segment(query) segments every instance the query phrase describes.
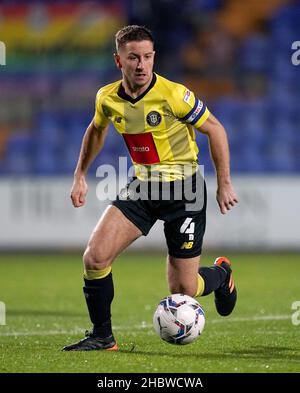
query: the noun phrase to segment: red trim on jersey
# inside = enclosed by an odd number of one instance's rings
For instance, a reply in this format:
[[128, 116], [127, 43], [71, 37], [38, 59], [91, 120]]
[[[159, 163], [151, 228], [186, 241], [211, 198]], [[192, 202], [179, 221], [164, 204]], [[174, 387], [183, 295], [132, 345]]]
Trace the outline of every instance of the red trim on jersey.
[[132, 159], [135, 163], [144, 164], [155, 164], [160, 162], [159, 156], [156, 147], [151, 131], [146, 133], [136, 134], [132, 134], [124, 133], [122, 134]]

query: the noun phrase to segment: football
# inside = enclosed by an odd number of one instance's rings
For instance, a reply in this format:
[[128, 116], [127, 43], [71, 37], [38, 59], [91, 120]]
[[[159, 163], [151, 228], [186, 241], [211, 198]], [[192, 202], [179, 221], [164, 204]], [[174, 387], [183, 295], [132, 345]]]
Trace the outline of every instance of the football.
[[161, 339], [169, 343], [174, 344], [183, 345], [188, 344], [194, 341], [199, 337], [203, 330], [205, 325], [205, 316], [204, 311], [200, 304], [193, 298], [187, 295], [179, 294], [173, 294], [162, 299], [157, 307], [153, 317], [153, 321], [154, 329]]

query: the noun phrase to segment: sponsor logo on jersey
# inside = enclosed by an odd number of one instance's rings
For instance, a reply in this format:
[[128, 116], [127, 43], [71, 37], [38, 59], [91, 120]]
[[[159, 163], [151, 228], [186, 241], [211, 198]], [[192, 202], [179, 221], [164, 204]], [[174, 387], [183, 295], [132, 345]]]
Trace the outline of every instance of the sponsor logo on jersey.
[[160, 161], [156, 146], [151, 132], [147, 132], [145, 133], [135, 134], [123, 133], [122, 135], [125, 141], [131, 157], [135, 163], [144, 164], [152, 164], [159, 163]]
[[151, 111], [147, 116], [146, 118], [147, 122], [150, 126], [156, 126], [160, 124], [162, 119], [160, 113], [156, 111]]
[[138, 152], [149, 152], [150, 150], [151, 149], [147, 146], [143, 146], [139, 147], [133, 146], [132, 149], [133, 151]]

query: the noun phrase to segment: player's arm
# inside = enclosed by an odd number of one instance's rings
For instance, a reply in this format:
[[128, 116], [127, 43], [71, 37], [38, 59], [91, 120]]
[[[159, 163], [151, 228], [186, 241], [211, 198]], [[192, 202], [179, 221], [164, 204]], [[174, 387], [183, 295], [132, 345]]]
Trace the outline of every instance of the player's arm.
[[238, 201], [237, 196], [232, 185], [230, 175], [230, 156], [227, 135], [225, 129], [221, 123], [210, 113], [206, 120], [199, 129], [200, 131], [208, 136], [211, 154], [216, 169], [218, 186], [217, 191], [217, 200], [222, 214], [224, 214], [234, 206]]
[[172, 103], [173, 104], [174, 114], [182, 121], [191, 125], [208, 136], [210, 145], [211, 154], [216, 168], [218, 185], [217, 194], [217, 200], [221, 211], [224, 215], [233, 206], [238, 202], [230, 178], [229, 153], [228, 142], [226, 132], [224, 128], [221, 124], [209, 111], [205, 104], [195, 96], [193, 92], [192, 92], [182, 85], [177, 85], [177, 89], [175, 89], [176, 96], [174, 95]]
[[88, 187], [86, 181], [86, 176], [88, 169], [98, 154], [101, 150], [103, 146], [106, 135], [107, 135], [108, 125], [104, 127], [97, 127], [93, 118], [93, 120], [88, 127], [83, 138], [82, 144], [78, 161], [76, 169], [74, 175], [74, 180], [73, 185], [71, 191], [71, 199], [74, 207], [80, 207], [84, 205], [86, 196], [88, 191]]

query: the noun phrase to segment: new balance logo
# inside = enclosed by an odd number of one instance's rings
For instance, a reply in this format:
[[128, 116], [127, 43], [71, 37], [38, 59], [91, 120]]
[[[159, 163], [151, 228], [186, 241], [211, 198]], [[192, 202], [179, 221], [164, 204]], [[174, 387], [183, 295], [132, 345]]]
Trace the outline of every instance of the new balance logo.
[[184, 242], [182, 246], [181, 245], [181, 249], [191, 249], [193, 246], [193, 242]]

